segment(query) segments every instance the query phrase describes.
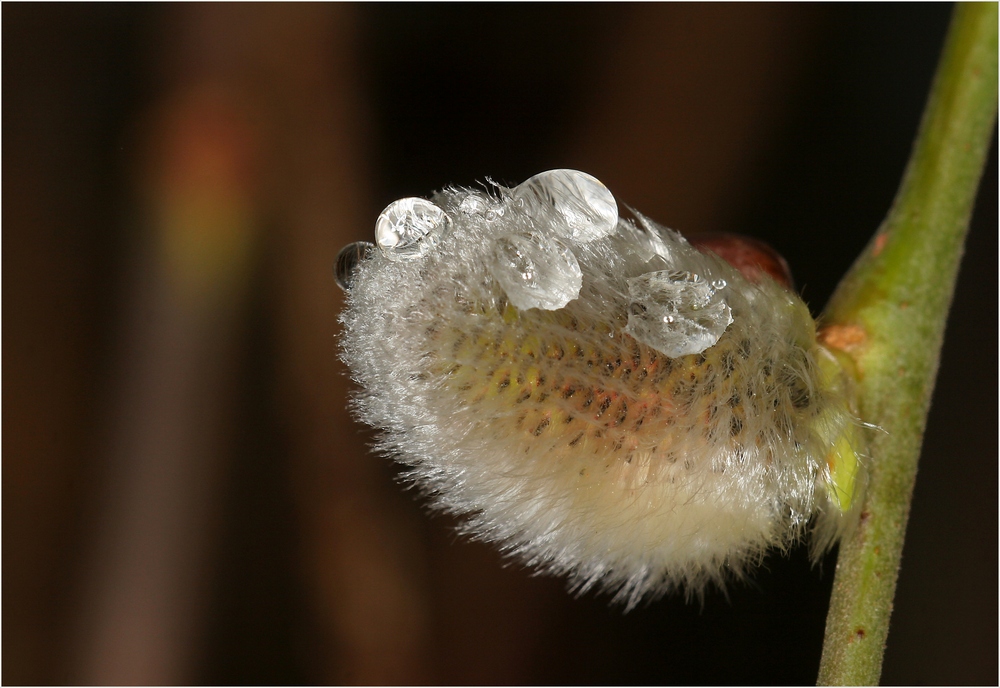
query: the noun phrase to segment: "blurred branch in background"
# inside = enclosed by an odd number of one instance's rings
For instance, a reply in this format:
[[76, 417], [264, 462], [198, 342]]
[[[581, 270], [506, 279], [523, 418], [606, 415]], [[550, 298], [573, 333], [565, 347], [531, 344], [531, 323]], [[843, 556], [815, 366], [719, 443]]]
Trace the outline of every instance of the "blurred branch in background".
[[[186, 683], [196, 681], [197, 650], [203, 640], [207, 586], [217, 558], [221, 496], [231, 469], [235, 381], [245, 347], [246, 308], [261, 223], [256, 155], [259, 136], [239, 101], [241, 95], [224, 66], [225, 44], [183, 40], [175, 44], [188, 52], [179, 63], [191, 67], [154, 109], [140, 143], [144, 158], [135, 177], [139, 220], [130, 258], [128, 292], [110, 461], [79, 631], [81, 652], [78, 682], [99, 684]], [[182, 36], [204, 30], [202, 12], [188, 5], [178, 23]]]
[[382, 479], [381, 462], [369, 453], [346, 408], [349, 382], [337, 358], [336, 330], [341, 294], [332, 284], [332, 260], [341, 246], [371, 232], [364, 210], [370, 172], [365, 157], [366, 133], [358, 90], [358, 62], [354, 7], [344, 5], [262, 6], [241, 14], [254, 17], [246, 45], [257, 47], [257, 73], [261, 76], [262, 105], [273, 130], [270, 184], [275, 193], [272, 273], [275, 277], [275, 327], [278, 334], [276, 370], [281, 425], [285, 429], [302, 531], [307, 582], [321, 626], [321, 682], [373, 684], [418, 683], [429, 679], [427, 668], [430, 614], [419, 574], [422, 554], [412, 516], [392, 507], [399, 502], [396, 487]]
[[70, 613], [79, 594], [78, 560], [86, 535], [85, 495], [100, 465], [98, 426], [105, 422], [104, 386], [114, 283], [111, 269], [116, 223], [115, 144], [128, 115], [118, 100], [129, 78], [111, 56], [116, 49], [128, 51], [128, 29], [112, 11], [25, 5], [3, 8], [3, 506], [3, 682], [8, 683], [55, 683], [71, 681], [68, 654]]

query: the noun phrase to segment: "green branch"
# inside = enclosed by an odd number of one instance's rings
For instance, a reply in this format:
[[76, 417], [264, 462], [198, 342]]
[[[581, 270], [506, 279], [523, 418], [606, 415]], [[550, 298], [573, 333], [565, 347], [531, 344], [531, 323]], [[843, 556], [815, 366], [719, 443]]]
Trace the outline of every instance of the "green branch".
[[870, 479], [858, 527], [841, 544], [819, 676], [819, 684], [873, 685], [879, 680], [919, 453], [938, 364], [945, 326], [972, 208], [993, 132], [997, 105], [997, 4], [957, 5], [916, 143], [900, 189], [888, 217], [840, 285], [825, 312], [823, 336], [828, 346], [841, 349], [852, 357], [857, 368], [860, 417], [885, 431], [873, 433], [867, 448]]

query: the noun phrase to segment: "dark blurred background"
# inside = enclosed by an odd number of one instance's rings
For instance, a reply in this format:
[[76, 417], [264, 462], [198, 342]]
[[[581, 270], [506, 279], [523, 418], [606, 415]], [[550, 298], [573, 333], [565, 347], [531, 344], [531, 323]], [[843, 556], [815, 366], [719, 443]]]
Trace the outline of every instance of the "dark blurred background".
[[[627, 614], [592, 595], [572, 599], [560, 580], [535, 577], [487, 547], [457, 539], [452, 519], [429, 515], [414, 493], [396, 483], [397, 467], [365, 450], [370, 437], [345, 411], [349, 385], [336, 355], [340, 294], [330, 270], [340, 246], [371, 235], [375, 216], [391, 200], [486, 178], [515, 183], [547, 168], [576, 167], [601, 178], [621, 202], [685, 233], [724, 229], [761, 237], [787, 256], [808, 304], [817, 313], [891, 204], [913, 138], [952, 8], [946, 5], [573, 5], [4, 4], [2, 11], [3, 141], [3, 683], [811, 684], [815, 679], [835, 558], [811, 568], [804, 548], [770, 557], [749, 583], [709, 595], [702, 609], [672, 597]], [[997, 160], [994, 142], [970, 234], [920, 468], [882, 680], [890, 684], [997, 684]]]

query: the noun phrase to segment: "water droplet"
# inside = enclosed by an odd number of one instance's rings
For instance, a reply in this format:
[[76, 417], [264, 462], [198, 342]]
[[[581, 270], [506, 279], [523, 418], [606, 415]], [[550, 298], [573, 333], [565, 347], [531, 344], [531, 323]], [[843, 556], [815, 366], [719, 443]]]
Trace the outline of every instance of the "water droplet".
[[539, 308], [546, 310], [557, 310], [578, 297], [582, 286], [582, 271], [574, 254], [557, 239], [545, 236], [535, 230], [521, 233], [504, 235], [496, 240], [493, 259], [489, 267], [491, 273], [506, 293], [510, 302], [519, 309]]
[[387, 258], [394, 261], [408, 261], [417, 259], [427, 254], [450, 229], [450, 219], [442, 209], [426, 199], [412, 197], [397, 200], [392, 203], [381, 213], [376, 222], [375, 234], [378, 247]]
[[489, 203], [476, 193], [471, 193], [460, 202], [459, 209], [465, 216], [484, 215], [489, 209]]
[[721, 290], [727, 286], [727, 282], [723, 279], [717, 279], [712, 282], [711, 285], [715, 290]]
[[505, 211], [503, 207], [499, 205], [495, 205], [495, 206], [491, 208], [485, 213], [485, 217], [487, 221], [492, 222], [504, 216]]
[[[519, 202], [528, 214], [537, 219], [550, 219], [552, 228], [560, 236], [580, 242], [587, 242], [604, 237], [614, 232], [618, 222], [618, 206], [611, 192], [595, 177], [575, 170], [558, 169], [543, 172], [531, 178], [514, 188], [514, 200]], [[544, 218], [547, 213], [551, 218]]]
[[698, 275], [686, 272], [659, 271], [638, 276], [627, 281], [630, 299], [626, 332], [639, 341], [671, 357], [700, 353], [715, 344], [733, 321], [731, 310], [715, 286], [721, 279], [711, 284]]
[[337, 283], [345, 291], [351, 288], [356, 270], [360, 262], [370, 257], [375, 247], [371, 242], [360, 241], [349, 244], [340, 250], [337, 257], [334, 271]]

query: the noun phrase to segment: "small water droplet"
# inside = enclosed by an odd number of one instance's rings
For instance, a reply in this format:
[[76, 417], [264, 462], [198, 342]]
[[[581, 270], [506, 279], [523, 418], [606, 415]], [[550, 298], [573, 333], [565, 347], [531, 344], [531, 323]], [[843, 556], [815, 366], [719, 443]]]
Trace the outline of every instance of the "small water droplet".
[[545, 219], [546, 214], [550, 215], [552, 229], [560, 236], [583, 243], [602, 238], [615, 231], [618, 221], [618, 209], [616, 201], [610, 191], [595, 177], [575, 170], [558, 169], [543, 172], [531, 178], [514, 188], [514, 200], [536, 219]]
[[339, 251], [334, 270], [337, 283], [345, 291], [350, 289], [359, 263], [371, 256], [375, 246], [371, 242], [361, 241], [349, 244]]
[[723, 279], [716, 279], [711, 284], [714, 290], [721, 290], [727, 286], [727, 282]]
[[503, 206], [496, 203], [485, 212], [484, 216], [488, 222], [493, 222], [504, 216], [505, 210]]
[[489, 267], [491, 273], [506, 293], [509, 300], [516, 308], [523, 310], [534, 308], [557, 310], [578, 297], [582, 286], [582, 271], [574, 254], [558, 240], [535, 231], [506, 235], [497, 239], [493, 259]]
[[671, 271], [659, 271], [638, 276], [627, 281], [630, 299], [626, 332], [639, 341], [671, 357], [700, 353], [715, 344], [733, 321], [731, 309], [713, 285], [694, 273]]
[[375, 234], [378, 247], [387, 258], [394, 261], [408, 261], [417, 259], [427, 254], [450, 229], [450, 219], [442, 209], [426, 199], [412, 197], [397, 200], [390, 204], [380, 215], [376, 222]]
[[487, 201], [476, 193], [471, 193], [461, 201], [459, 208], [460, 212], [467, 216], [483, 215], [488, 211], [489, 205]]

